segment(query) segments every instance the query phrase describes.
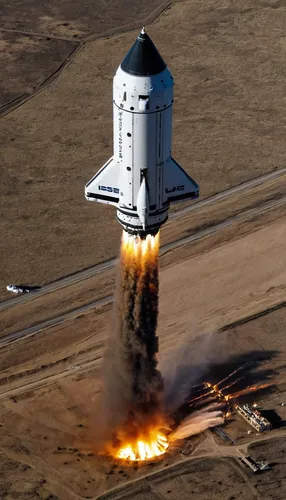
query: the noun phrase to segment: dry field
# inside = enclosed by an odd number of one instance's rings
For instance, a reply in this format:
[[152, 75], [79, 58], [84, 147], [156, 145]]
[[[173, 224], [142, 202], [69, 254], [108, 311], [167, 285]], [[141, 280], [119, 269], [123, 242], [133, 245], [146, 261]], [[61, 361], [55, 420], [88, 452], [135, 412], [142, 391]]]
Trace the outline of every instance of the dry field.
[[[85, 202], [83, 194], [84, 184], [112, 153], [112, 74], [138, 33], [132, 29], [144, 19], [156, 19], [147, 29], [170, 67], [176, 81], [174, 115], [174, 156], [201, 185], [202, 199], [268, 172], [281, 169], [280, 177], [248, 189], [169, 221], [162, 233], [162, 245], [186, 239], [163, 253], [160, 259], [160, 312], [159, 316], [160, 366], [168, 388], [174, 376], [192, 385], [202, 378], [215, 382], [248, 360], [247, 383], [272, 382], [271, 388], [255, 396], [265, 410], [274, 410], [285, 422], [286, 383], [285, 360], [285, 292], [286, 286], [285, 253], [286, 230], [285, 201], [285, 102], [284, 79], [286, 7], [280, 0], [211, 0], [207, 2], [192, 0], [175, 2], [157, 18], [162, 2], [109, 1], [87, 2], [84, 12], [80, 3], [50, 1], [47, 7], [40, 4], [29, 10], [30, 1], [7, 1], [3, 8], [3, 58], [7, 77], [1, 86], [5, 113], [2, 120], [1, 216], [0, 229], [2, 235], [0, 293], [2, 299], [7, 282], [47, 283], [117, 255], [121, 231], [111, 208]], [[112, 322], [112, 304], [99, 308], [92, 306], [57, 323], [57, 317], [113, 293], [115, 268], [54, 291], [33, 296], [1, 310], [0, 357], [0, 496], [4, 500], [80, 500], [84, 498], [114, 500], [184, 500], [192, 496], [198, 500], [285, 499], [284, 429], [267, 432], [263, 443], [253, 434], [247, 435], [247, 425], [233, 418], [224, 429], [246, 451], [249, 442], [252, 457], [270, 461], [273, 470], [258, 476], [241, 467], [235, 457], [236, 450], [208, 432], [172, 446], [162, 460], [131, 467], [95, 454], [97, 401], [102, 387], [100, 376], [104, 346]], [[13, 342], [6, 336], [55, 317], [55, 324]], [[186, 238], [223, 223], [219, 230], [190, 243]], [[21, 106], [6, 105], [11, 98]]]
[[260, 498], [280, 500], [285, 499], [285, 451], [286, 441], [284, 437], [251, 445], [248, 449], [255, 460], [267, 460], [276, 469], [262, 474], [255, 475], [247, 469], [239, 467], [237, 460], [222, 458], [193, 460], [152, 475], [143, 480], [131, 485], [101, 496], [100, 500], [158, 500], [162, 499], [177, 500], [178, 494], [182, 500], [188, 500], [192, 494], [197, 500], [204, 500], [210, 498], [228, 500], [243, 499], [247, 500]]
[[[283, 184], [286, 180], [286, 171], [284, 175], [264, 183], [258, 187], [245, 190], [241, 193], [237, 193], [220, 201], [170, 220], [163, 229], [161, 235], [161, 253], [160, 266], [161, 270], [189, 256], [198, 255], [231, 240], [236, 239], [240, 236], [255, 231], [274, 220], [278, 220], [285, 215], [285, 204]], [[45, 289], [31, 296], [13, 297], [9, 304], [14, 307], [8, 307], [1, 312], [2, 331], [0, 337], [32, 326], [61, 314], [72, 312], [78, 308], [112, 295], [115, 284], [117, 266], [93, 276], [92, 272], [74, 283], [67, 282], [64, 287], [56, 287], [51, 291], [45, 294]], [[215, 232], [206, 237], [201, 237], [190, 245], [183, 243], [193, 236], [198, 237], [210, 229]], [[280, 204], [262, 212], [264, 205], [273, 202]], [[273, 244], [266, 238], [265, 251]], [[165, 246], [170, 244], [178, 245], [174, 249]], [[258, 211], [256, 216], [251, 215], [253, 209]], [[27, 315], [27, 301], [29, 301], [29, 315]], [[236, 215], [243, 218], [236, 220]], [[228, 221], [232, 221], [231, 225], [227, 225]]]
[[286, 495], [286, 484], [285, 463], [286, 443], [286, 439], [276, 439], [272, 441], [259, 443], [250, 447], [250, 452], [254, 459], [259, 460], [267, 460], [275, 466], [275, 474], [271, 475], [270, 474], [264, 475], [258, 478], [253, 476], [250, 480], [253, 485], [256, 489], [259, 495], [263, 496], [265, 498], [272, 498], [276, 500], [283, 500]]
[[135, 25], [140, 26], [155, 19], [165, 7], [166, 2], [159, 0], [146, 0], [142, 2], [131, 0], [107, 0], [85, 1], [84, 11], [80, 2], [63, 1], [53, 0], [45, 4], [38, 2], [32, 2], [15, 0], [13, 2], [9, 0], [0, 4], [1, 32], [0, 45], [1, 49], [0, 66], [0, 113], [9, 111], [40, 91], [54, 79], [70, 60], [74, 58], [80, 48], [91, 38], [105, 37], [114, 33], [134, 29]]
[[[88, 203], [83, 199], [84, 185], [112, 153], [112, 79], [117, 66], [137, 35], [136, 31], [87, 42], [57, 79], [22, 105], [3, 117], [1, 135], [2, 166], [1, 171], [1, 234], [5, 235], [2, 246], [0, 289], [10, 282], [42, 284], [117, 255], [120, 231], [112, 208]], [[175, 80], [174, 129], [174, 156], [200, 184], [203, 198], [266, 172], [285, 167], [285, 102], [284, 98], [285, 24], [286, 9], [283, 2], [268, 0], [240, 0], [234, 4], [232, 0], [207, 1], [186, 0], [174, 4], [148, 27], [148, 31], [172, 70]], [[5, 2], [7, 13], [3, 18], [10, 30], [13, 15], [12, 2]], [[35, 18], [21, 17], [22, 29], [35, 30]], [[71, 21], [65, 9], [61, 14], [53, 13], [58, 24]], [[51, 22], [50, 26], [37, 25], [45, 33], [61, 33], [61, 26], [54, 30]], [[121, 16], [122, 10], [115, 1], [114, 17]], [[85, 21], [84, 31], [97, 31]], [[160, 4], [152, 1], [152, 9]]]
[[210, 459], [196, 460], [191, 462], [154, 475], [154, 477], [149, 478], [134, 485], [123, 489], [117, 493], [102, 495], [99, 499], [106, 500], [157, 500], [161, 499], [176, 500], [179, 498], [183, 500], [189, 500], [192, 496], [197, 500], [206, 500], [210, 498], [226, 500], [239, 498], [245, 500], [253, 500], [256, 498], [244, 476], [238, 468], [236, 463], [231, 460], [219, 458], [214, 460]]
[[[39, 332], [33, 336], [1, 347], [0, 413], [3, 460], [7, 471], [21, 470], [19, 462], [29, 467], [29, 475], [23, 476], [19, 474], [17, 482], [12, 482], [12, 471], [4, 475], [2, 487], [7, 499], [14, 494], [16, 499], [24, 481], [28, 498], [47, 498], [51, 495], [62, 500], [73, 498], [95, 498], [110, 488], [119, 486], [182, 461], [179, 447], [173, 449], [158, 463], [133, 468], [107, 461], [95, 454], [94, 447], [96, 436], [94, 421], [101, 384], [99, 376], [105, 340], [110, 327], [111, 313], [110, 308], [96, 311], [90, 310], [59, 325]], [[215, 382], [246, 360], [251, 362], [247, 377], [248, 382], [273, 382], [274, 388], [260, 395], [260, 403], [266, 408], [276, 410], [285, 420], [280, 404], [285, 398], [285, 350], [284, 333], [286, 325], [285, 306], [260, 316], [261, 311], [278, 304], [285, 298], [285, 273], [283, 244], [285, 232], [285, 217], [274, 221], [213, 248], [212, 238], [206, 239], [203, 253], [188, 256], [189, 245], [185, 246], [186, 255], [177, 263], [176, 251], [172, 251], [172, 262], [161, 270], [160, 282], [161, 286], [159, 328], [161, 368], [167, 380], [183, 366], [190, 385], [196, 382], [198, 374]], [[232, 461], [219, 460], [187, 466], [187, 473], [183, 464], [182, 477], [179, 471], [154, 478], [131, 487], [131, 497], [124, 490], [117, 493], [124, 498], [131, 498], [138, 493], [138, 498], [168, 498], [181, 484], [183, 496], [188, 490], [188, 481], [192, 480], [194, 490], [203, 500], [213, 487], [218, 495], [228, 499], [239, 492], [247, 498], [247, 487], [252, 491], [248, 476]], [[244, 443], [247, 437], [245, 424], [238, 428], [235, 422], [229, 422], [227, 431]], [[200, 436], [187, 441], [188, 457], [206, 436]], [[257, 318], [240, 325], [225, 327], [228, 323], [237, 323], [241, 318], [257, 314]], [[208, 481], [201, 479], [205, 468], [209, 469]], [[226, 473], [229, 480], [218, 479]], [[218, 449], [218, 456], [228, 455]], [[26, 312], [32, 321], [27, 302]], [[107, 498], [118, 498], [111, 493]], [[208, 447], [203, 454], [209, 456]]]

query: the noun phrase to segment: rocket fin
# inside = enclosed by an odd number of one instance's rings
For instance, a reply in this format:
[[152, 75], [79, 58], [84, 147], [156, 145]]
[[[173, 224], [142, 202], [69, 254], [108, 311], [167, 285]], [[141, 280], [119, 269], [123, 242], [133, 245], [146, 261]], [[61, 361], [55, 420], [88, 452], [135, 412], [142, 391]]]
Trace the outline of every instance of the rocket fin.
[[92, 201], [96, 201], [101, 203], [110, 204], [116, 206], [118, 205], [120, 193], [119, 184], [119, 178], [120, 168], [118, 163], [117, 163], [112, 156], [106, 163], [85, 186], [85, 196], [87, 200]]
[[170, 158], [164, 166], [163, 173], [163, 202], [175, 203], [184, 200], [197, 198], [199, 195], [199, 186], [183, 169], [173, 158]]

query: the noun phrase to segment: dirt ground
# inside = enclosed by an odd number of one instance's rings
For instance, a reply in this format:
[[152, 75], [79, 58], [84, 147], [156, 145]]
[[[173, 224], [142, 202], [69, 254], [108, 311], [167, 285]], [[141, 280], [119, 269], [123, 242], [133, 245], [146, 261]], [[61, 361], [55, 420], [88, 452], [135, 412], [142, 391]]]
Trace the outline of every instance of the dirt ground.
[[18, 98], [24, 94], [26, 96], [30, 94], [44, 82], [53, 72], [57, 71], [62, 62], [68, 58], [77, 46], [77, 44], [68, 41], [52, 39], [45, 37], [2, 32], [0, 43], [1, 50], [0, 61], [0, 109], [9, 102]]
[[[181, 461], [180, 448], [172, 449], [161, 462], [133, 469], [120, 464], [111, 463], [97, 456], [94, 451], [96, 432], [94, 421], [101, 384], [99, 376], [105, 340], [111, 321], [111, 310], [89, 312], [55, 327], [40, 332], [35, 336], [7, 345], [1, 349], [0, 412], [2, 450], [6, 461], [27, 464], [33, 472], [27, 491], [36, 491], [41, 499], [50, 494], [60, 499], [95, 497], [109, 489]], [[283, 264], [283, 248], [285, 219], [281, 219], [212, 249], [212, 241], [208, 250], [201, 254], [188, 257], [176, 264], [176, 255], [173, 251], [173, 263], [161, 270], [160, 279], [160, 306], [159, 329], [161, 370], [167, 380], [181, 366], [190, 367], [186, 375], [191, 385], [197, 381], [197, 374], [214, 382], [219, 380], [233, 369], [247, 360], [251, 361], [247, 374], [247, 383], [268, 382], [275, 384], [269, 391], [260, 395], [260, 404], [279, 412], [282, 418], [280, 403], [285, 399], [285, 307], [239, 326], [219, 331], [219, 327], [250, 314], [254, 314], [285, 298], [285, 272]], [[206, 498], [211, 488], [228, 498], [239, 489], [246, 498], [251, 498], [244, 492], [249, 481], [230, 462], [211, 462], [214, 470], [202, 484], [201, 472], [209, 463], [191, 469], [192, 484], [200, 498]], [[157, 497], [170, 498], [166, 491], [177, 492], [178, 485], [182, 485], [182, 495], [186, 494], [184, 473], [178, 477], [172, 473], [154, 484], [148, 480], [142, 491], [141, 484], [132, 486], [131, 498]], [[20, 483], [11, 484], [8, 473], [4, 491], [12, 495]], [[231, 486], [217, 477], [226, 472], [231, 476]], [[195, 439], [190, 441], [194, 449], [199, 441]], [[126, 499], [125, 490], [119, 494]], [[244, 438], [246, 434], [246, 427], [243, 423]], [[199, 368], [202, 360], [205, 369]]]
[[84, 11], [80, 2], [60, 1], [55, 0], [49, 3], [33, 2], [33, 9], [30, 2], [24, 1], [2, 2], [0, 6], [1, 25], [0, 30], [1, 35], [0, 44], [1, 51], [0, 60], [0, 113], [5, 113], [42, 89], [75, 55], [74, 50], [84, 46], [87, 39], [107, 36], [113, 33], [134, 29], [135, 25], [141, 26], [154, 20], [165, 7], [166, 2], [160, 0], [140, 2], [136, 0], [100, 0], [85, 2]]
[[126, 488], [116, 494], [104, 495], [100, 497], [103, 500], [132, 500], [157, 500], [162, 499], [177, 500], [178, 496], [183, 500], [189, 500], [192, 496], [199, 500], [204, 500], [210, 498], [227, 500], [238, 498], [251, 500], [255, 498], [244, 478], [233, 461], [221, 459], [212, 460], [205, 459], [182, 465], [173, 469], [174, 470], [159, 473], [153, 478], [149, 478], [132, 487]]
[[[182, 316], [186, 328], [185, 320], [191, 315], [194, 307], [198, 318], [197, 306], [205, 308], [204, 299], [205, 289], [213, 290], [213, 295], [209, 298], [210, 306], [220, 304], [221, 294], [216, 291], [221, 279], [220, 272], [220, 259], [222, 254], [225, 260], [223, 264], [229, 268], [226, 274], [224, 286], [228, 287], [239, 303], [231, 304], [232, 298], [230, 294], [228, 307], [222, 306], [221, 314], [216, 317], [215, 329], [261, 310], [265, 307], [270, 307], [281, 301], [285, 295], [285, 284], [286, 280], [283, 259], [283, 253], [285, 234], [285, 217], [281, 219], [281, 214], [276, 212], [272, 215], [279, 219], [272, 228], [259, 231], [263, 220], [259, 219], [258, 223], [239, 224], [230, 229], [223, 231], [218, 235], [211, 236], [191, 245], [184, 245], [161, 256], [160, 263], [162, 280], [169, 274], [168, 285], [163, 287], [164, 281], [160, 283], [161, 293], [169, 295], [172, 304], [173, 288], [178, 289], [180, 285], [172, 271], [174, 263], [179, 272], [183, 271], [186, 265], [186, 258], [195, 257], [189, 261], [189, 270], [185, 274], [182, 282], [187, 283], [188, 279], [196, 280], [197, 292], [194, 298], [190, 298], [192, 306], [188, 308]], [[2, 330], [0, 337], [28, 328], [46, 320], [51, 319], [112, 294], [114, 289], [117, 267], [106, 272], [52, 293], [37, 297], [16, 307], [9, 308], [1, 313]], [[241, 255], [249, 260], [246, 265], [249, 275], [244, 275], [240, 270], [240, 261]], [[255, 232], [249, 237], [237, 242], [240, 233], [249, 234], [251, 230]], [[268, 263], [268, 251], [273, 251], [277, 258]], [[206, 250], [212, 245], [218, 249], [210, 253]], [[264, 222], [271, 223], [270, 214], [266, 215]], [[225, 248], [221, 248], [227, 239], [232, 240]], [[254, 246], [250, 249], [246, 246], [245, 240]], [[213, 316], [211, 313], [209, 320], [212, 329]], [[190, 289], [190, 296], [194, 291], [193, 285]], [[72, 316], [77, 317], [80, 313], [75, 312]], [[260, 264], [265, 268], [261, 273]], [[171, 310], [177, 309], [174, 303]], [[184, 294], [189, 292], [186, 286]], [[176, 300], [180, 301], [180, 292]], [[229, 248], [230, 254], [225, 253]], [[237, 269], [236, 273], [231, 269]], [[199, 275], [203, 270], [203, 276]], [[170, 286], [173, 281], [174, 285]]]
[[284, 459], [286, 440], [281, 438], [252, 445], [248, 448], [252, 458], [269, 462], [275, 470], [260, 474], [253, 474], [248, 469], [240, 468], [236, 460], [222, 458], [197, 460], [176, 466], [168, 470], [160, 472], [139, 482], [108, 494], [102, 495], [100, 500], [123, 500], [127, 499], [146, 500], [157, 500], [162, 499], [177, 500], [179, 492], [181, 500], [188, 500], [192, 494], [198, 500], [210, 498], [219, 499], [254, 499], [261, 498], [280, 500], [285, 499], [285, 463]]
[[[160, 236], [161, 240], [161, 251], [160, 266], [161, 270], [186, 257], [201, 253], [247, 233], [254, 231], [275, 220], [279, 219], [285, 215], [285, 203], [261, 213], [255, 218], [248, 216], [243, 220], [234, 221], [231, 226], [227, 226], [213, 234], [195, 241], [190, 245], [182, 244], [175, 249], [175, 259], [173, 249], [166, 250], [166, 245], [187, 238], [191, 235], [198, 235], [206, 229], [215, 227], [222, 221], [229, 220], [237, 214], [247, 214], [249, 209], [263, 209], [263, 203], [269, 200], [279, 201], [284, 190], [282, 185], [286, 180], [286, 173], [256, 188], [252, 188], [200, 209], [171, 220], [164, 226]], [[43, 295], [39, 294], [23, 297], [29, 300], [29, 316], [27, 315], [26, 300], [19, 304], [16, 300], [11, 303], [12, 306], [1, 313], [2, 332], [0, 336], [29, 327], [38, 323], [54, 317], [58, 314], [63, 314], [112, 294], [115, 284], [117, 267], [112, 268], [96, 275], [92, 275], [74, 284], [69, 284], [67, 294], [66, 287], [55, 290]], [[4, 293], [0, 297], [8, 297]]]
[[73, 2], [70, 0], [52, 0], [47, 4], [39, 2], [33, 2], [33, 9], [30, 8], [31, 2], [28, 0], [9, 0], [2, 4], [0, 14], [6, 29], [29, 31], [34, 31], [48, 35], [70, 38], [78, 38], [82, 39], [87, 35], [101, 35], [112, 30], [120, 30], [121, 27], [144, 19], [165, 4], [164, 0], [146, 0], [142, 2], [131, 0], [86, 0], [83, 8], [81, 2]]
[[[98, 11], [90, 1], [83, 10], [81, 4], [53, 0], [48, 6], [28, 9], [29, 2], [6, 2], [3, 18], [6, 41], [7, 82], [4, 86], [7, 100], [21, 92], [35, 92], [35, 96], [5, 115], [2, 121], [1, 217], [0, 230], [2, 235], [0, 288], [11, 282], [46, 283], [117, 255], [121, 231], [112, 208], [84, 202], [84, 185], [112, 153], [112, 77], [121, 59], [136, 37], [137, 31], [123, 32], [134, 19], [150, 15], [163, 2], [97, 2]], [[50, 328], [39, 330], [35, 335], [0, 346], [0, 497], [4, 500], [42, 499], [49, 500], [110, 499], [162, 500], [194, 497], [199, 500], [220, 499], [285, 498], [282, 428], [277, 442], [256, 443], [251, 449], [254, 458], [272, 461], [272, 470], [257, 477], [244, 470], [234, 458], [228, 458], [227, 446], [210, 441], [218, 450], [218, 458], [208, 457], [209, 432], [172, 445], [162, 460], [140, 465], [111, 461], [95, 453], [97, 431], [94, 418], [102, 385], [100, 374], [105, 343], [112, 320], [112, 309], [107, 306], [96, 310], [90, 309]], [[234, 4], [231, 0], [185, 0], [173, 4], [147, 29], [170, 67], [176, 81], [174, 115], [174, 156], [199, 183], [204, 198], [267, 172], [285, 167], [285, 120], [284, 77], [286, 8], [280, 0], [240, 0]], [[191, 386], [201, 380], [218, 381], [235, 368], [248, 361], [242, 384], [270, 382], [272, 386], [255, 397], [266, 410], [274, 410], [285, 422], [286, 414], [281, 404], [286, 399], [285, 344], [286, 315], [285, 310], [285, 204], [239, 221], [216, 234], [171, 250], [161, 256], [159, 334], [160, 347], [159, 360], [168, 391], [175, 376]], [[111, 292], [114, 287], [114, 270], [104, 274], [15, 306], [1, 313], [2, 336], [72, 309]], [[169, 243], [252, 208], [280, 199], [285, 193], [285, 176], [199, 211], [176, 222], [170, 221], [162, 233], [162, 243]], [[76, 40], [80, 41], [80, 49], [58, 77], [37, 93], [42, 79], [66, 59]], [[246, 425], [234, 419], [225, 427], [243, 446], [247, 441]], [[108, 39], [92, 39], [107, 30], [111, 31]], [[183, 448], [189, 453], [187, 457], [180, 455]], [[121, 33], [111, 37], [113, 29]]]
[[[2, 245], [2, 258], [1, 289], [9, 282], [42, 284], [117, 255], [120, 231], [113, 208], [86, 202], [83, 195], [84, 185], [112, 154], [112, 79], [117, 66], [137, 35], [135, 31], [87, 43], [55, 81], [36, 96], [4, 117], [2, 121], [1, 145], [2, 155], [1, 184], [1, 234], [5, 235]], [[235, 4], [229, 0], [203, 2], [191, 0], [175, 4], [147, 28], [172, 71], [175, 81], [174, 127], [173, 145], [175, 158], [200, 184], [202, 198], [259, 175], [285, 166], [285, 143], [284, 65], [285, 55], [284, 32], [286, 10], [282, 2], [241, 0]]]
[[252, 477], [250, 480], [257, 491], [259, 495], [263, 496], [265, 498], [275, 498], [275, 500], [283, 500], [286, 495], [285, 452], [286, 453], [286, 439], [277, 439], [270, 442], [264, 442], [256, 444], [250, 447], [249, 451], [255, 460], [262, 460], [267, 461], [271, 464], [275, 465], [275, 475], [271, 475], [270, 473], [256, 477]]
[[[15, 396], [1, 395], [1, 447], [4, 453], [1, 464], [9, 462], [10, 466], [0, 482], [3, 491], [20, 499], [21, 482], [24, 478], [28, 498], [45, 498], [48, 491], [58, 499], [75, 498], [94, 498], [108, 488], [123, 485], [128, 481], [165, 468], [181, 460], [180, 449], [174, 450], [158, 463], [133, 469], [120, 464], [109, 463], [96, 456], [93, 449], [94, 429], [92, 416], [96, 408], [96, 402], [100, 387], [98, 380], [98, 367], [78, 373], [73, 368], [83, 362], [83, 351], [93, 350], [91, 358], [96, 359], [95, 351], [100, 346], [90, 340], [84, 343], [82, 335], [86, 335], [90, 321], [81, 326], [76, 335], [72, 328], [60, 328], [49, 337], [49, 342], [54, 353], [46, 354], [46, 342], [38, 340], [23, 342], [22, 349], [17, 346], [12, 347], [13, 359], [27, 351], [37, 357], [32, 363], [56, 362], [56, 352], [61, 360], [61, 370], [68, 367], [69, 375], [62, 379], [59, 374], [54, 381], [46, 379], [44, 387], [36, 390], [22, 385], [29, 381], [26, 364], [22, 364], [23, 374], [21, 391]], [[283, 346], [283, 332], [285, 328], [285, 308], [258, 319], [216, 335], [216, 341], [211, 348], [216, 346], [217, 352], [225, 351], [225, 365], [220, 362], [221, 376], [234, 363], [241, 363], [245, 356], [254, 361], [260, 358], [255, 371], [246, 374], [252, 380], [259, 375], [260, 381], [269, 377], [277, 384], [274, 392], [264, 394], [259, 403], [281, 412], [280, 402], [285, 400], [285, 350]], [[249, 499], [245, 491], [248, 480], [266, 492], [267, 485], [275, 483], [276, 467], [262, 479], [262, 484], [250, 475], [243, 477], [242, 472], [231, 463], [219, 460], [205, 461], [197, 462], [186, 469], [185, 465], [149, 479], [142, 484], [134, 484], [131, 489], [120, 491], [120, 498], [137, 498], [137, 493], [144, 494], [149, 499], [158, 492], [165, 498], [176, 495], [180, 486], [182, 495], [187, 495], [187, 484], [191, 481], [192, 490], [201, 498], [208, 498], [212, 487], [217, 494], [214, 498], [236, 496], [237, 487]], [[29, 471], [29, 475], [12, 482], [11, 475], [17, 464], [18, 468]], [[267, 450], [262, 457], [270, 462], [279, 463], [276, 447], [272, 447], [272, 454]], [[189, 347], [195, 350], [197, 332], [192, 331], [189, 340]], [[43, 366], [34, 376], [34, 380], [44, 375], [45, 370]], [[71, 356], [68, 344], [74, 344], [73, 351], [78, 354]], [[9, 383], [2, 380], [1, 391], [8, 387]], [[51, 364], [45, 376], [51, 376], [52, 370]], [[201, 478], [206, 466], [210, 473]], [[191, 438], [194, 447], [201, 441]], [[113, 493], [103, 498], [118, 498]], [[279, 473], [282, 482], [283, 464]]]
[[[159, 323], [160, 353], [172, 348], [190, 335], [208, 334], [222, 327], [281, 303], [285, 298], [285, 284], [286, 280], [284, 261], [285, 217], [257, 231], [246, 235], [198, 255], [182, 258], [177, 264], [176, 251], [172, 252], [172, 263], [160, 271], [160, 304]], [[31, 382], [40, 383], [38, 371], [45, 380], [47, 373], [51, 375], [68, 374], [68, 370], [62, 370], [61, 362], [64, 358], [65, 369], [74, 365], [85, 370], [91, 364], [98, 367], [101, 359], [103, 346], [109, 329], [112, 314], [109, 306], [97, 311], [90, 310], [54, 327], [40, 331], [33, 337], [4, 346], [1, 350], [1, 371], [2, 393], [22, 386], [21, 378], [31, 370]], [[29, 304], [25, 304], [26, 316], [32, 324], [34, 312], [30, 314]], [[281, 342], [281, 332], [272, 341], [273, 348]], [[49, 351], [45, 348], [49, 338]], [[268, 260], [271, 247], [272, 259]]]

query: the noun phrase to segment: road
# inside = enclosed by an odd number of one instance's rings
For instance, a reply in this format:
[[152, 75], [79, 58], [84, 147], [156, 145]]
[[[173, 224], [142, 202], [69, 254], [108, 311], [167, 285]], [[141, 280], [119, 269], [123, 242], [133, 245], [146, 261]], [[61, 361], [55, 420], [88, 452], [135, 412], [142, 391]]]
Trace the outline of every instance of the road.
[[[277, 199], [268, 201], [257, 207], [247, 210], [221, 222], [198, 232], [187, 237], [182, 238], [166, 245], [161, 248], [160, 254], [163, 255], [170, 251], [208, 236], [216, 233], [238, 222], [244, 221], [253, 217], [261, 214], [286, 203], [286, 195]], [[92, 309], [96, 309], [105, 305], [112, 303], [113, 298], [112, 294], [97, 300], [80, 307], [76, 308], [69, 312], [49, 319], [43, 322], [25, 329], [8, 334], [0, 339], [0, 348], [4, 347], [10, 343], [32, 336], [46, 329], [59, 324], [73, 317], [83, 314]], [[93, 268], [71, 276], [65, 279], [65, 286], [83, 279], [102, 272], [115, 266], [116, 259], [113, 260], [103, 263]], [[45, 292], [41, 293], [47, 293], [58, 289], [57, 282], [44, 288]], [[19, 301], [12, 301], [16, 304], [21, 302], [22, 296]], [[26, 299], [25, 295], [22, 299]]]
[[[237, 447], [225, 446], [217, 444], [212, 434], [207, 431], [207, 437], [196, 449], [189, 457], [183, 458], [179, 461], [167, 466], [164, 466], [164, 473], [168, 473], [173, 469], [189, 463], [195, 460], [214, 458], [236, 458], [248, 455], [248, 448], [258, 442], [271, 440], [280, 437], [286, 438], [286, 430], [282, 429], [271, 431], [266, 435], [262, 434], [242, 445]], [[96, 500], [107, 500], [112, 499], [114, 494], [119, 494], [122, 489], [122, 495], [124, 494], [124, 490], [132, 485], [148, 479], [155, 478], [157, 474], [162, 474], [162, 470], [158, 471], [149, 473], [136, 479], [127, 482], [122, 486], [118, 486], [111, 489], [102, 495], [96, 497]], [[238, 466], [239, 470], [242, 474], [248, 484], [248, 477], [243, 473], [242, 468]], [[255, 491], [255, 496], [257, 496]]]
[[[118, 260], [114, 258], [112, 259], [65, 277], [43, 286], [40, 290], [35, 293], [20, 296], [4, 301], [0, 303], [0, 310], [4, 310], [25, 302], [31, 299], [66, 287], [72, 284], [79, 282], [113, 268]], [[195, 204], [171, 213], [169, 217], [170, 222], [182, 216], [199, 210], [206, 206], [210, 206], [229, 197], [254, 187], [262, 185], [274, 179], [282, 179], [286, 174], [286, 168], [274, 171], [251, 180], [210, 197]], [[201, 231], [185, 240], [185, 243], [191, 242], [208, 235], [212, 234], [218, 230], [222, 229], [236, 221], [235, 216], [203, 231]], [[161, 255], [171, 249], [176, 247], [180, 240], [161, 247]]]

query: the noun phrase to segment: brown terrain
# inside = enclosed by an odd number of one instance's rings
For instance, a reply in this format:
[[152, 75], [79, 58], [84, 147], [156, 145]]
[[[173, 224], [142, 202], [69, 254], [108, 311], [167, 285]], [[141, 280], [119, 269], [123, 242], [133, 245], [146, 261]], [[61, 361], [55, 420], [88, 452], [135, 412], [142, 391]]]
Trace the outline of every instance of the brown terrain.
[[[100, 1], [85, 3], [52, 0], [47, 6], [24, 1], [3, 3], [1, 53], [3, 67], [1, 87], [2, 112], [1, 227], [2, 238], [0, 364], [0, 498], [4, 500], [21, 499], [77, 500], [85, 498], [116, 500], [239, 499], [284, 499], [286, 490], [285, 453], [286, 389], [285, 353], [286, 227], [285, 195], [286, 177], [284, 64], [286, 7], [280, 0], [199, 1], [187, 0], [174, 2]], [[121, 230], [110, 207], [86, 203], [83, 194], [84, 184], [112, 153], [112, 76], [143, 22], [170, 67], [176, 81], [174, 115], [174, 155], [201, 186], [201, 197], [193, 208], [178, 206], [161, 233], [159, 338], [160, 344], [159, 363], [166, 380], [184, 364], [190, 386], [204, 366], [204, 377], [214, 383], [247, 360], [246, 383], [271, 383], [271, 387], [252, 396], [266, 412], [275, 412], [281, 420], [278, 427], [259, 435], [234, 413], [223, 429], [234, 440], [232, 445], [210, 431], [173, 444], [162, 459], [140, 465], [111, 460], [95, 453], [97, 400], [102, 386], [100, 374], [104, 346], [111, 324], [116, 261], [101, 263], [118, 256]], [[37, 294], [10, 299], [4, 288], [10, 282], [45, 285]], [[256, 475], [238, 461], [240, 453], [271, 463], [272, 469]], [[254, 185], [246, 181], [261, 177]]]
[[[137, 30], [84, 43], [74, 58], [53, 81], [15, 110], [9, 108], [2, 121], [1, 140], [2, 161], [1, 176], [1, 234], [5, 234], [0, 282], [1, 291], [7, 283], [26, 283], [41, 285], [117, 255], [120, 232], [112, 207], [88, 204], [83, 197], [84, 185], [112, 154], [112, 79], [118, 64], [138, 34]], [[175, 3], [147, 28], [171, 68], [175, 80], [174, 129], [173, 140], [174, 156], [201, 186], [201, 199], [268, 172], [285, 167], [285, 87], [284, 83], [285, 39], [285, 7], [282, 1], [242, 0], [237, 2], [221, 0], [201, 1], [188, 0]], [[13, 2], [5, 2], [3, 19], [11, 30], [11, 18], [20, 20], [27, 31], [35, 30], [35, 19], [42, 18], [40, 3], [36, 3], [30, 20], [22, 11], [30, 11], [22, 1], [18, 16], [8, 7]], [[110, 2], [104, 22], [119, 15], [124, 4], [130, 16], [129, 2]], [[54, 23], [38, 24], [38, 30], [48, 36], [52, 35]], [[25, 76], [25, 66], [17, 64], [17, 57], [11, 61], [13, 75], [21, 70]], [[56, 23], [69, 22], [64, 11], [53, 15]], [[92, 18], [87, 7], [85, 13], [78, 17], [77, 26]], [[147, 2], [131, 2], [137, 5], [139, 19], [147, 15], [140, 11]], [[7, 81], [4, 88], [9, 88], [9, 64], [6, 64]], [[25, 58], [32, 66], [32, 58], [28, 50]], [[160, 3], [150, 2], [149, 12]], [[71, 12], [78, 2], [70, 2]], [[21, 83], [19, 93], [26, 91]], [[94, 25], [100, 20], [94, 15]], [[68, 2], [57, 2], [60, 7]]]

